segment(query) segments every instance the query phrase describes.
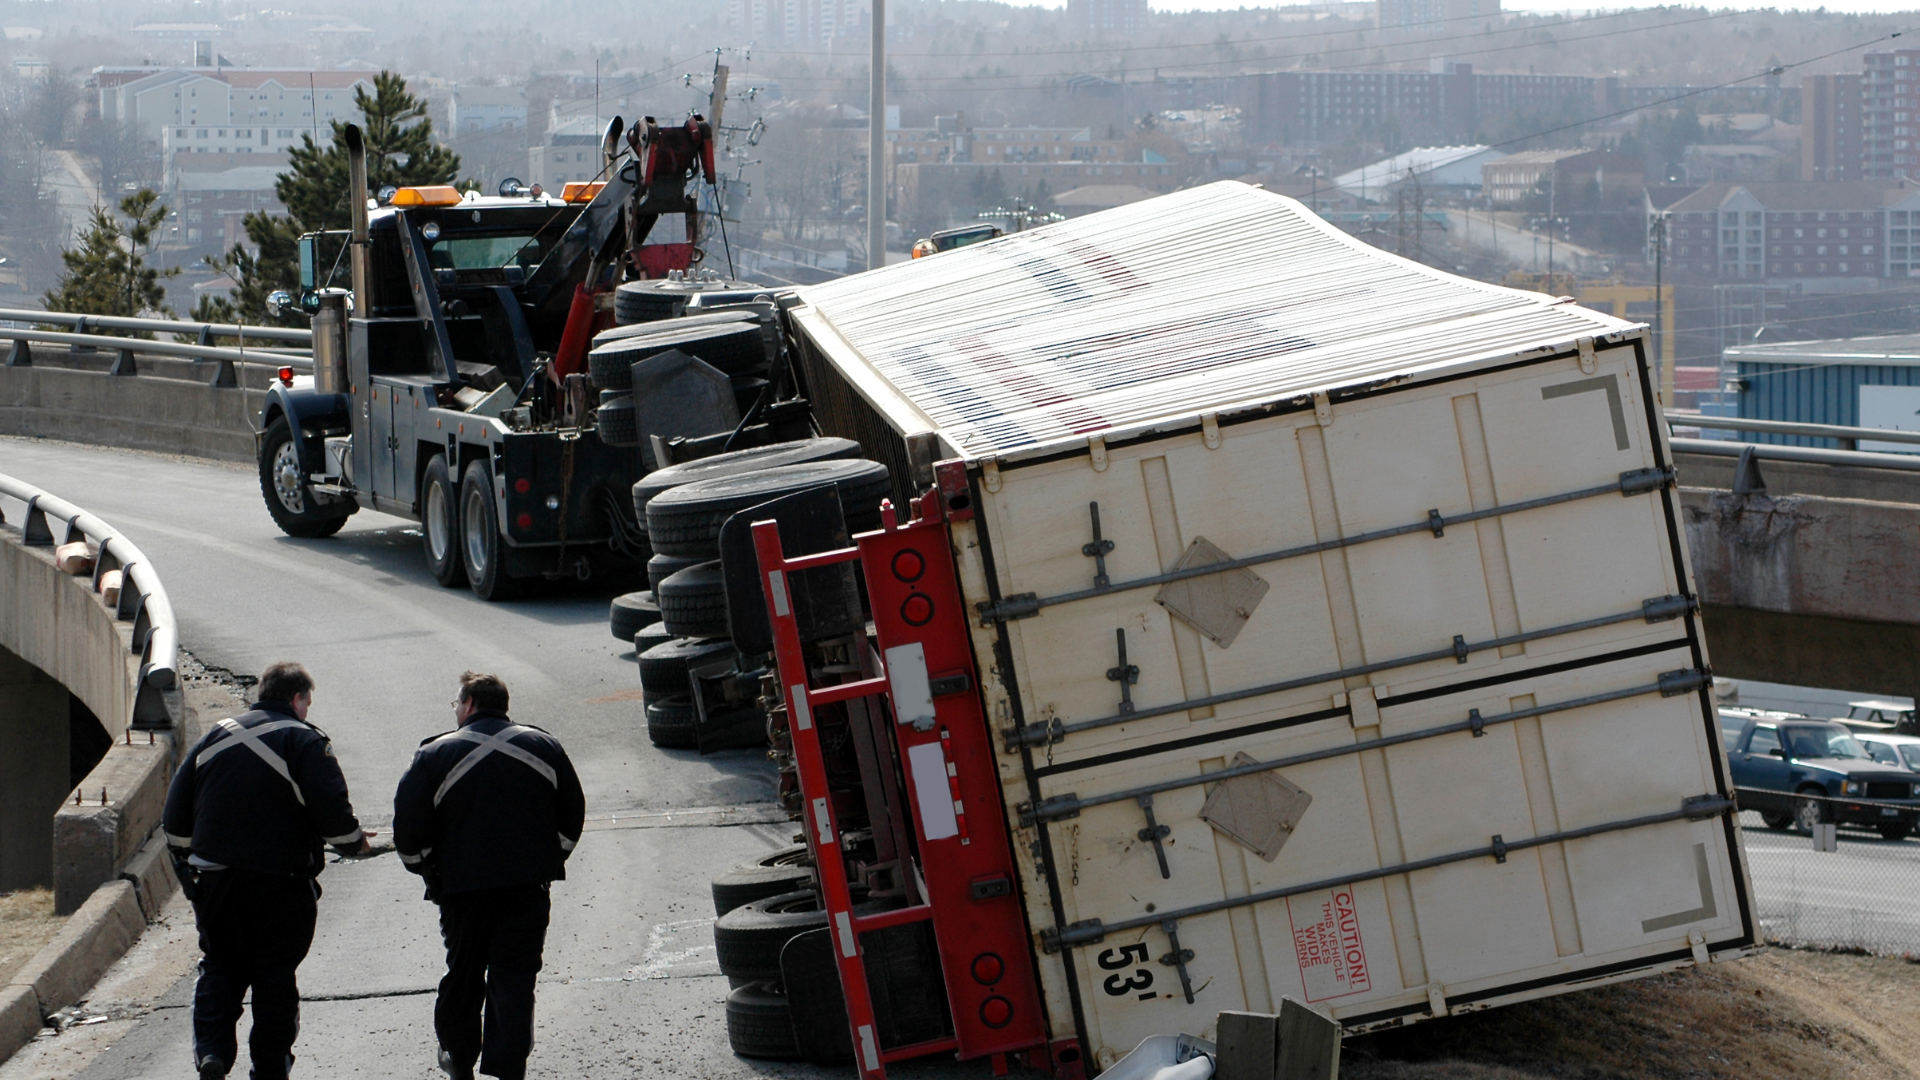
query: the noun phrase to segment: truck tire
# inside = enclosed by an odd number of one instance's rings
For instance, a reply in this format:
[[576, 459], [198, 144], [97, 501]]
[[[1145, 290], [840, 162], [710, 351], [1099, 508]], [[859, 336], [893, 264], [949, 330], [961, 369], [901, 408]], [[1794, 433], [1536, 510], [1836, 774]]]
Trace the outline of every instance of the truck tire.
[[504, 565], [504, 546], [493, 497], [493, 486], [487, 464], [482, 460], [475, 460], [467, 466], [461, 488], [460, 521], [463, 547], [462, 556], [470, 588], [481, 599], [491, 601], [507, 599], [519, 594], [521, 583], [508, 573]]
[[[817, 890], [800, 890], [749, 902], [719, 917], [714, 926], [717, 959], [722, 974], [745, 982], [779, 977], [781, 950], [791, 938], [805, 931], [826, 926], [829, 922]], [[897, 896], [876, 900], [864, 900], [864, 890], [855, 889], [854, 911], [861, 914], [890, 910], [902, 904]]]
[[753, 290], [757, 287], [749, 283], [723, 280], [689, 282], [684, 280], [654, 279], [621, 284], [615, 291], [615, 317], [617, 323], [624, 325], [669, 319], [678, 316], [692, 296], [702, 292]]
[[589, 376], [597, 388], [607, 390], [630, 389], [633, 384], [630, 370], [623, 376], [617, 369], [674, 350], [698, 359], [727, 375], [762, 375], [770, 368], [777, 355], [778, 341], [771, 327], [754, 322], [739, 322], [682, 327], [676, 323], [661, 324], [659, 332], [619, 338], [589, 351]]
[[679, 571], [695, 565], [706, 560], [663, 555], [656, 553], [650, 557], [647, 567], [649, 586], [657, 593], [660, 585], [666, 578]]
[[645, 703], [645, 714], [649, 739], [655, 746], [668, 749], [698, 749], [697, 710], [690, 694], [678, 693]]
[[648, 502], [663, 492], [686, 484], [788, 465], [820, 461], [858, 458], [862, 452], [859, 444], [849, 439], [821, 437], [728, 452], [662, 468], [647, 475], [633, 485], [633, 501], [644, 532]]
[[656, 324], [652, 322], [620, 325], [596, 334], [590, 343], [593, 349], [620, 341], [657, 334], [670, 328], [675, 329], [741, 323], [764, 324], [772, 315], [759, 309], [733, 307], [697, 314], [690, 314], [674, 317], [671, 323]]
[[592, 350], [588, 355], [589, 382], [596, 390], [622, 392], [632, 390], [631, 363], [639, 357], [630, 357], [624, 350], [603, 347]]
[[629, 393], [602, 402], [597, 408], [595, 416], [597, 438], [605, 445], [616, 447], [639, 446], [641, 442], [637, 413], [633, 396]]
[[284, 534], [299, 538], [325, 538], [341, 530], [351, 510], [337, 511], [321, 505], [312, 491], [300, 461], [291, 426], [285, 416], [279, 416], [267, 427], [257, 464], [262, 493], [271, 517]]
[[652, 591], [637, 591], [616, 597], [610, 604], [609, 621], [612, 636], [623, 641], [633, 641], [641, 629], [660, 621], [661, 613]]
[[879, 527], [879, 501], [893, 491], [886, 467], [878, 462], [859, 460], [838, 460], [783, 466], [737, 476], [726, 476], [679, 486], [657, 495], [647, 503], [648, 532], [654, 551], [675, 555], [718, 558], [718, 535], [723, 524], [737, 512], [780, 497], [827, 484], [836, 487], [850, 532], [870, 531]]
[[726, 1002], [726, 1026], [730, 1047], [737, 1056], [764, 1060], [781, 1061], [799, 1060], [800, 1056], [787, 998], [779, 982], [763, 980], [742, 985], [730, 993]]
[[725, 581], [718, 559], [698, 563], [677, 572], [665, 579], [656, 593], [661, 620], [676, 637], [697, 638], [725, 638], [729, 636]]
[[634, 635], [633, 643], [637, 659], [651, 649], [674, 639], [661, 623], [656, 622], [642, 628]]
[[717, 918], [747, 903], [786, 893], [813, 888], [816, 879], [810, 851], [805, 843], [801, 843], [774, 850], [758, 859], [741, 863], [711, 880], [711, 890]]
[[674, 639], [651, 647], [638, 657], [639, 675], [645, 698], [651, 700], [668, 695], [689, 693], [692, 688], [691, 669], [735, 656], [736, 652], [731, 643], [724, 641], [693, 639]]
[[422, 542], [427, 565], [434, 578], [443, 586], [456, 587], [466, 584], [459, 524], [459, 499], [458, 486], [443, 454], [434, 454], [424, 470], [421, 484]]

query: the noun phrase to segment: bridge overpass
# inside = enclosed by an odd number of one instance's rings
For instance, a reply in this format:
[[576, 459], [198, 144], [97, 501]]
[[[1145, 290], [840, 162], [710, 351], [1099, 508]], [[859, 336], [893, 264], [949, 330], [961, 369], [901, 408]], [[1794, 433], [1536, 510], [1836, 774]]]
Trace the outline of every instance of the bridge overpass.
[[[1715, 673], [1726, 677], [1920, 698], [1920, 456], [1675, 438], [1674, 444], [1689, 546]], [[1828, 439], [1846, 447], [1863, 438], [1920, 444], [1920, 436], [1852, 428], [1686, 417], [1684, 423]]]

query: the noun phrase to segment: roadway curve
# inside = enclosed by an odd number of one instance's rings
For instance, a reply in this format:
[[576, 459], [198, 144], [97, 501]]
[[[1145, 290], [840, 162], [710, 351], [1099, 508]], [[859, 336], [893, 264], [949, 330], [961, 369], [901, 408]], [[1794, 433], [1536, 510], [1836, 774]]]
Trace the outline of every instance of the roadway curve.
[[[552, 730], [566, 744], [587, 789], [589, 824], [565, 882], [558, 884], [540, 994], [534, 1075], [764, 1077], [770, 1066], [731, 1056], [722, 1020], [727, 984], [713, 964], [707, 882], [712, 873], [788, 841], [794, 830], [772, 809], [773, 771], [761, 752], [709, 756], [656, 750], [646, 739], [632, 655], [606, 632], [607, 590], [581, 587], [507, 604], [483, 604], [466, 591], [440, 588], [426, 572], [411, 522], [362, 512], [335, 538], [311, 542], [282, 537], [267, 518], [254, 472], [248, 467], [33, 440], [0, 438], [5, 471], [69, 498], [134, 536], [168, 583], [186, 648], [204, 663], [250, 674], [283, 657], [306, 663], [317, 681], [312, 720], [330, 733], [363, 819], [381, 828], [391, 815], [391, 794], [417, 742], [451, 726], [449, 703], [459, 672], [470, 667], [502, 674], [514, 692], [514, 718]], [[328, 866], [317, 941], [301, 973], [304, 1008], [298, 1054], [308, 1076], [435, 1077], [431, 1009], [442, 960], [435, 913], [392, 854]], [[190, 914], [178, 900], [167, 917], [96, 993], [91, 1006], [113, 1020], [35, 1043], [0, 1070], [0, 1080], [56, 1075], [112, 1080], [189, 1073], [188, 1009], [193, 961]], [[781, 1075], [839, 1075], [777, 1065]], [[984, 1066], [968, 1066], [957, 1075], [985, 1076]]]

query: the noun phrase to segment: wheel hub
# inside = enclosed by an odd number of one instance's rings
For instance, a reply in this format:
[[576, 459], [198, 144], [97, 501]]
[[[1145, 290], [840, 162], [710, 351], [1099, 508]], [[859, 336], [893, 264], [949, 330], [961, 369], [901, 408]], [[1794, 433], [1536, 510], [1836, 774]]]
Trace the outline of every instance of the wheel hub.
[[272, 471], [276, 495], [283, 506], [292, 513], [299, 514], [304, 512], [304, 492], [301, 480], [297, 449], [290, 441], [281, 445], [275, 455]]

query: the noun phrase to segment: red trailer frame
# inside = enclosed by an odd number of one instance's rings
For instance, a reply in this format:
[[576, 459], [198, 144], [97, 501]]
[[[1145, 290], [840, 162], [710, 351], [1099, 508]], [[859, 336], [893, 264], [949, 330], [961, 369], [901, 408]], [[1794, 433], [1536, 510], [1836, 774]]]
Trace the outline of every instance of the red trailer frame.
[[[883, 529], [854, 537], [855, 547], [787, 559], [775, 521], [756, 522], [751, 528], [764, 588], [803, 801], [807, 842], [814, 855], [859, 1070], [863, 1080], [885, 1080], [885, 1063], [951, 1050], [962, 1059], [992, 1058], [996, 1074], [1005, 1072], [1008, 1055], [1049, 1050], [1047, 1025], [1000, 798], [998, 779], [942, 500], [936, 489], [918, 500], [912, 522], [898, 525], [892, 505], [883, 503]], [[817, 706], [867, 697], [885, 698], [908, 799], [925, 898], [913, 906], [877, 914], [855, 915], [820, 738], [812, 717]], [[880, 1047], [860, 937], [867, 932], [922, 921], [932, 924], [954, 1032], [953, 1038], [889, 1048]], [[787, 578], [794, 572], [858, 560], [863, 570], [882, 665], [879, 676], [814, 689], [811, 684]]]

